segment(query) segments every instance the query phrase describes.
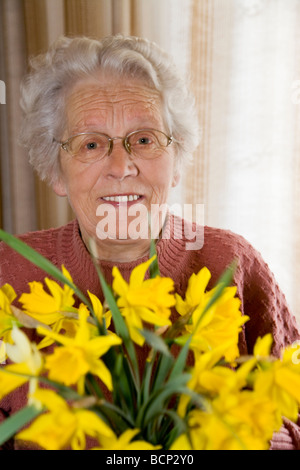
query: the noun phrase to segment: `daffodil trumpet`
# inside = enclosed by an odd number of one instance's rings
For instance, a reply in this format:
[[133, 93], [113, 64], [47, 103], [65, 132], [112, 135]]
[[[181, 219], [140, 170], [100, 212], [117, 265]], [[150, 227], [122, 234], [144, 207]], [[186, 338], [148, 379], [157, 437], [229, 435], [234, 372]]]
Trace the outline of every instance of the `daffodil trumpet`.
[[[207, 288], [212, 275], [206, 267], [191, 275], [183, 296], [176, 293], [173, 279], [160, 276], [154, 244], [152, 244], [149, 259], [132, 270], [128, 281], [124, 279], [118, 268], [114, 266], [112, 286], [107, 284], [94, 255], [93, 259], [105, 299], [103, 303], [92, 291], [83, 296], [74, 284], [72, 276], [64, 266], [59, 270], [40, 255], [10, 235], [0, 231], [0, 238], [44, 270], [49, 275], [44, 282], [29, 282], [29, 291], [18, 296], [11, 285], [0, 287], [0, 335], [2, 364], [0, 368], [0, 399], [8, 399], [22, 386], [28, 391], [26, 406], [0, 423], [0, 445], [12, 438], [47, 450], [92, 448], [96, 450], [263, 450], [269, 448], [273, 434], [281, 428], [285, 418], [297, 421], [300, 402], [300, 375], [299, 344], [282, 349], [281, 357], [272, 357], [273, 337], [269, 334], [257, 339], [252, 355], [240, 356], [239, 336], [249, 318], [241, 314], [241, 302], [234, 284], [235, 260], [212, 289]], [[139, 364], [137, 352], [147, 347], [144, 366]], [[171, 321], [171, 312], [177, 313], [177, 320]]]

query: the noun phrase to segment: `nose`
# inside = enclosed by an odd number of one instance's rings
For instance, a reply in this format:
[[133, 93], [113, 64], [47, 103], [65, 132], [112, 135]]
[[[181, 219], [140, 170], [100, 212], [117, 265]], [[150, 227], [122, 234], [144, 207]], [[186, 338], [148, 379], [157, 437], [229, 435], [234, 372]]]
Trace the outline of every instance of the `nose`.
[[117, 142], [118, 138], [114, 138], [111, 144], [111, 148], [109, 153], [106, 158], [106, 175], [111, 178], [122, 180], [129, 176], [138, 176], [139, 171], [135, 163], [130, 154], [126, 148], [122, 140]]
[[127, 152], [129, 154], [131, 154], [131, 151], [130, 146], [128, 142], [127, 138], [119, 137], [112, 137], [114, 138], [109, 138], [109, 146], [108, 155], [110, 156], [113, 150], [114, 146], [114, 141], [119, 140], [121, 140], [124, 148]]

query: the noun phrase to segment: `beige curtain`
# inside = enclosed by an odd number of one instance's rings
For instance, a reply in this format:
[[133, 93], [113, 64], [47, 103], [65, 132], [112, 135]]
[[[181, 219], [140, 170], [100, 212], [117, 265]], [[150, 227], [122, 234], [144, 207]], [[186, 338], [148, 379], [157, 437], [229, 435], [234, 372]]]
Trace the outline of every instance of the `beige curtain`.
[[20, 111], [18, 106], [20, 81], [25, 72], [28, 57], [45, 51], [52, 42], [61, 34], [100, 37], [117, 33], [130, 34], [147, 37], [167, 48], [180, 43], [180, 49], [185, 42], [180, 39], [186, 35], [186, 29], [178, 33], [175, 25], [183, 13], [188, 18], [190, 0], [97, 0], [0, 0], [0, 11], [2, 28], [0, 33], [1, 47], [0, 78], [8, 85], [7, 104], [1, 107], [1, 202], [0, 223], [5, 229], [14, 233], [21, 233], [32, 230], [59, 226], [74, 217], [66, 200], [59, 198], [43, 183], [33, 176], [24, 152], [17, 144], [17, 137], [20, 124]]
[[35, 189], [34, 178], [28, 164], [25, 152], [17, 145], [18, 132], [20, 123], [19, 100], [19, 88], [20, 78], [24, 73], [26, 69], [26, 35], [24, 19], [23, 4], [18, 0], [5, 0], [0, 3], [1, 7], [1, 79], [6, 83], [6, 105], [1, 105], [1, 192], [2, 206], [1, 215], [3, 226], [9, 230], [14, 231], [22, 230], [28, 227], [36, 228]]
[[143, 36], [157, 42], [172, 54], [179, 67], [190, 81], [195, 95], [202, 132], [201, 144], [195, 155], [194, 164], [182, 177], [181, 183], [172, 195], [171, 202], [205, 204], [205, 224], [232, 230], [244, 236], [260, 251], [274, 273], [284, 291], [293, 310], [300, 321], [300, 293], [297, 285], [300, 280], [300, 206], [299, 178], [300, 174], [300, 4], [299, 0], [0, 0], [0, 79], [6, 83], [6, 105], [0, 104], [1, 122], [0, 166], [1, 170], [0, 212], [1, 226], [14, 233], [62, 225], [74, 217], [65, 199], [56, 197], [48, 187], [36, 179], [28, 165], [25, 153], [16, 143], [20, 120], [18, 89], [29, 56], [46, 50], [49, 44], [61, 34], [101, 37], [118, 32]]
[[299, 237], [300, 203], [299, 179], [300, 149], [300, 28], [300, 2], [296, 0], [202, 0], [193, 2], [191, 73], [193, 86], [196, 96], [203, 133], [203, 139], [195, 158], [195, 164], [187, 174], [183, 192], [183, 200], [195, 204], [203, 201], [205, 208], [205, 221], [208, 225], [229, 229], [244, 236], [260, 251], [274, 273], [294, 312], [300, 321], [300, 295], [298, 284], [300, 277], [300, 241]]

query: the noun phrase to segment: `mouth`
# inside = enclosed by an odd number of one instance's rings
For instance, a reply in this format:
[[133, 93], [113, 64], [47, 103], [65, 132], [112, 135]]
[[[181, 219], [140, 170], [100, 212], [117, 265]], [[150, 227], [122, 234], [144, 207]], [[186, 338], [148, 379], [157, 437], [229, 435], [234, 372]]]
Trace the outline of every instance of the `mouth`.
[[117, 195], [105, 196], [101, 197], [102, 200], [109, 203], [119, 204], [123, 203], [134, 203], [143, 199], [143, 196], [136, 194], [130, 194], [126, 195]]

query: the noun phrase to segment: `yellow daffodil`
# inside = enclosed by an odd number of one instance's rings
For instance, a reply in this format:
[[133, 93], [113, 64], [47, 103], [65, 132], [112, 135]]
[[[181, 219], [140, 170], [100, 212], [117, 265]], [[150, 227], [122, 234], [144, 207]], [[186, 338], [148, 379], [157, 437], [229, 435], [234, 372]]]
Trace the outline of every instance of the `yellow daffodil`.
[[105, 320], [105, 324], [106, 328], [109, 328], [111, 321], [112, 316], [110, 311], [104, 312], [104, 309], [102, 304], [98, 297], [88, 291], [88, 294], [90, 298], [94, 312], [100, 324], [103, 324], [103, 319]]
[[[79, 326], [79, 321], [75, 318], [71, 318], [63, 317], [56, 321], [51, 327], [51, 330], [56, 333], [64, 332], [62, 334], [66, 337], [74, 338]], [[55, 339], [49, 336], [47, 336], [40, 341], [37, 346], [39, 350], [44, 349], [55, 343]]]
[[[194, 366], [191, 371], [192, 377], [187, 386], [192, 390], [199, 394], [214, 398], [222, 393], [237, 392], [247, 385], [247, 380], [249, 375], [256, 363], [255, 359], [251, 358], [239, 367], [237, 370], [219, 365], [218, 364], [223, 358], [225, 353], [228, 349], [228, 344], [224, 343], [210, 351], [202, 354], [198, 356]], [[189, 396], [183, 395], [180, 399], [178, 407], [178, 412], [181, 416], [185, 416], [186, 412], [186, 407], [190, 400]]]
[[[66, 337], [73, 338], [75, 337], [79, 327], [80, 327], [79, 314], [74, 312], [64, 312], [63, 316], [52, 325], [51, 328], [53, 332], [62, 334]], [[92, 317], [87, 313], [87, 325], [90, 330], [91, 336], [98, 336], [98, 330]], [[38, 345], [39, 350], [47, 347], [54, 343], [55, 343], [55, 339], [49, 336], [47, 336], [40, 341]], [[80, 304], [79, 309], [85, 309], [88, 313], [88, 308], [84, 304]]]
[[31, 343], [27, 337], [26, 334], [16, 327], [14, 327], [11, 334], [14, 344], [6, 344], [6, 349], [9, 359], [15, 363], [0, 368], [0, 399], [1, 399], [12, 391], [29, 381], [31, 392], [35, 389], [37, 382], [37, 378], [29, 378], [28, 376], [38, 377], [42, 370], [43, 366], [42, 356], [37, 349], [36, 345]]
[[253, 351], [253, 355], [255, 356], [257, 360], [260, 360], [261, 358], [265, 358], [270, 356], [271, 352], [271, 348], [273, 343], [273, 339], [271, 334], [267, 334], [263, 337], [258, 337], [255, 344]]
[[300, 363], [293, 363], [293, 356], [295, 352], [293, 347], [289, 347], [283, 351], [282, 358], [275, 360], [263, 361], [260, 363], [260, 367], [254, 375], [254, 387], [257, 392], [275, 402], [280, 415], [285, 417], [293, 421], [297, 421], [300, 402]]
[[191, 442], [192, 449], [197, 450], [264, 450], [269, 448], [269, 442], [273, 435], [274, 430], [279, 430], [281, 426], [282, 422], [278, 417], [275, 404], [267, 398], [248, 391], [243, 391], [239, 393], [222, 394], [213, 401], [207, 411], [199, 410], [194, 410], [190, 413], [189, 420], [189, 440], [182, 438], [180, 442], [174, 443], [179, 449], [178, 444], [186, 445]]
[[6, 284], [1, 287], [0, 292], [0, 338], [5, 342], [11, 342], [11, 331], [14, 325], [21, 326], [17, 320], [14, 316], [11, 305], [17, 296], [12, 286]]
[[137, 331], [143, 328], [143, 321], [156, 326], [172, 325], [169, 319], [171, 313], [171, 309], [175, 304], [175, 298], [171, 293], [174, 283], [170, 278], [163, 278], [159, 276], [152, 279], [145, 280], [145, 274], [153, 260], [152, 258], [146, 262], [141, 264], [133, 269], [128, 283], [124, 280], [117, 267], [113, 267], [113, 289], [118, 296], [117, 303], [120, 310], [125, 319], [132, 340], [139, 345], [144, 345], [145, 338]]
[[[210, 277], [210, 272], [204, 267], [197, 275], [192, 275], [189, 282], [186, 294], [185, 300], [177, 295], [176, 309], [180, 315], [186, 315], [191, 313], [191, 320], [186, 324], [185, 328], [188, 333], [193, 333], [193, 338], [191, 342], [191, 348], [197, 356], [214, 348], [221, 344], [227, 344], [228, 348], [223, 355], [228, 362], [234, 361], [239, 356], [238, 339], [242, 326], [249, 318], [241, 315], [240, 308], [241, 302], [236, 296], [236, 287], [229, 287], [225, 288], [220, 296], [207, 311], [203, 314], [205, 308], [214, 294], [215, 289], [205, 292], [206, 287]], [[183, 338], [177, 342], [179, 343], [185, 339]]]
[[6, 362], [7, 357], [6, 352], [6, 345], [4, 341], [0, 340], [0, 365], [3, 364], [7, 363]]
[[7, 284], [6, 284], [1, 287], [0, 292], [0, 311], [8, 314], [12, 314], [12, 312], [10, 306], [17, 296], [15, 291], [11, 285]]
[[[63, 316], [55, 322], [52, 326], [52, 330], [57, 333], [63, 332], [64, 335], [71, 338], [75, 337], [80, 324], [78, 317], [78, 309], [73, 309], [73, 311], [63, 312]], [[104, 309], [98, 297], [88, 291], [94, 313], [100, 323], [103, 324], [104, 319], [106, 328], [109, 328], [111, 321], [111, 311], [104, 312]], [[91, 336], [98, 336], [99, 333], [93, 318], [90, 316], [87, 320], [89, 328], [90, 328]], [[39, 349], [44, 348], [55, 342], [53, 338], [46, 337], [38, 345]], [[80, 308], [88, 309], [84, 304], [80, 304]]]
[[21, 440], [33, 442], [47, 450], [60, 450], [70, 446], [72, 450], [84, 450], [86, 446], [86, 435], [91, 436], [93, 438], [98, 438], [114, 439], [114, 434], [107, 424], [95, 413], [89, 410], [70, 406], [67, 402], [54, 391], [37, 389], [33, 398], [50, 411], [40, 416], [26, 429], [17, 434], [16, 438]]
[[[188, 435], [186, 434], [181, 434], [173, 443], [170, 448], [171, 451], [188, 450], [193, 450], [191, 442]], [[201, 447], [200, 445], [197, 447]], [[201, 443], [202, 445], [202, 440]]]
[[208, 269], [204, 266], [198, 273], [194, 273], [190, 276], [185, 294], [185, 299], [183, 300], [181, 296], [175, 293], [176, 303], [176, 309], [180, 315], [184, 316], [191, 312], [200, 305], [204, 305], [202, 304], [206, 301], [205, 294], [208, 283], [211, 277], [211, 274]]
[[[72, 308], [75, 302], [74, 291], [69, 286], [65, 285], [62, 287], [56, 282], [45, 277], [45, 282], [50, 293], [46, 292], [42, 283], [34, 281], [29, 283], [30, 293], [23, 293], [19, 300], [27, 314], [41, 322], [48, 325], [52, 325], [63, 317], [63, 311], [72, 311], [77, 312], [77, 310]], [[62, 270], [63, 274], [71, 281], [73, 281], [69, 273], [63, 265]]]
[[121, 344], [121, 339], [114, 334], [105, 336], [91, 337], [91, 332], [87, 320], [89, 313], [85, 306], [82, 303], [79, 309], [79, 327], [74, 338], [69, 338], [64, 335], [49, 331], [42, 327], [38, 328], [38, 332], [57, 341], [61, 346], [55, 348], [53, 354], [47, 356], [45, 366], [49, 373], [49, 378], [64, 384], [69, 385], [78, 384], [79, 393], [83, 393], [84, 385], [84, 376], [89, 372], [95, 374], [107, 387], [110, 391], [112, 388], [112, 381], [110, 372], [100, 357], [106, 353], [109, 349], [112, 346]]
[[[8, 357], [10, 363], [0, 366], [0, 400], [20, 386], [29, 383], [28, 400], [31, 408], [0, 425], [0, 444], [10, 434], [21, 440], [32, 442], [47, 450], [73, 449], [78, 450], [85, 449], [88, 436], [98, 443], [94, 450], [156, 450], [162, 448], [142, 439], [150, 430], [154, 431], [153, 442], [159, 442], [164, 428], [170, 438], [178, 431], [183, 433], [172, 443], [170, 450], [267, 450], [273, 435], [282, 425], [284, 416], [296, 422], [300, 404], [300, 365], [299, 354], [293, 346], [284, 350], [280, 359], [270, 356], [273, 340], [271, 333], [257, 339], [252, 356], [239, 357], [239, 335], [248, 317], [242, 315], [236, 287], [225, 287], [216, 299], [218, 286], [208, 291], [211, 274], [206, 267], [191, 275], [184, 298], [174, 293], [174, 281], [168, 278], [146, 276], [154, 257], [133, 269], [128, 282], [122, 276], [118, 268], [114, 266], [112, 290], [133, 342], [142, 347], [146, 341], [140, 331], [150, 325], [161, 338], [168, 329], [167, 347], [174, 342], [183, 347], [189, 337], [193, 366], [183, 365], [184, 355], [180, 355], [173, 365], [166, 357], [159, 358], [159, 352], [167, 353], [161, 339], [153, 335], [145, 373], [140, 380], [131, 348], [123, 358], [117, 353], [115, 366], [109, 370], [106, 360], [110, 348], [116, 346], [120, 355], [122, 339], [109, 329], [112, 319], [111, 313], [97, 296], [88, 291], [89, 302], [75, 307], [75, 294], [72, 288], [47, 278], [44, 283], [29, 282], [30, 292], [22, 294], [19, 300], [23, 307], [23, 311], [13, 305], [17, 294], [8, 283], [0, 289], [0, 363]], [[43, 337], [38, 345], [31, 343], [20, 326], [34, 330]], [[113, 391], [114, 403], [108, 404], [96, 384], [98, 378], [109, 391]], [[37, 382], [48, 379], [57, 383], [57, 391], [40, 389]], [[178, 398], [177, 409], [170, 413], [167, 401], [172, 393]], [[36, 409], [41, 414], [26, 428], [24, 421]], [[180, 316], [171, 329], [170, 314], [174, 306]], [[142, 429], [125, 429], [130, 422], [138, 422]], [[79, 395], [73, 400], [74, 394], [67, 394], [67, 387], [75, 387]], [[71, 274], [62, 266], [63, 274], [72, 282]], [[124, 325], [116, 314], [116, 329]], [[56, 347], [49, 350], [39, 350], [54, 343]], [[102, 409], [106, 420], [100, 419]], [[161, 428], [161, 416], [165, 418]]]
[[124, 432], [118, 437], [114, 434], [114, 437], [107, 437], [103, 435], [99, 438], [99, 443], [100, 441], [101, 446], [94, 449], [95, 450], [156, 450], [161, 448], [161, 446], [155, 446], [148, 442], [143, 440], [139, 440], [131, 441], [140, 431], [139, 429], [129, 429]]

